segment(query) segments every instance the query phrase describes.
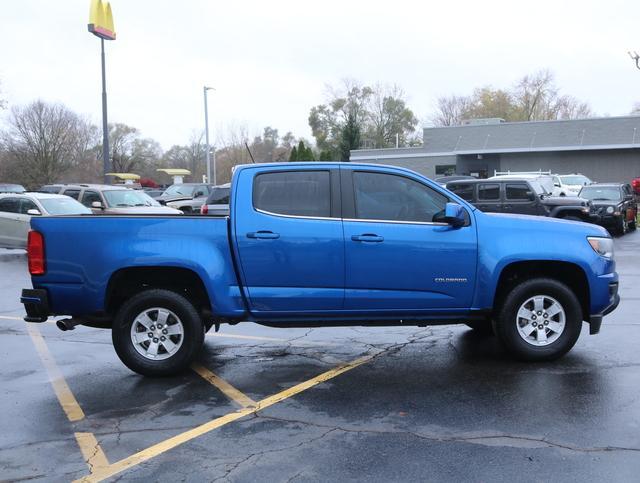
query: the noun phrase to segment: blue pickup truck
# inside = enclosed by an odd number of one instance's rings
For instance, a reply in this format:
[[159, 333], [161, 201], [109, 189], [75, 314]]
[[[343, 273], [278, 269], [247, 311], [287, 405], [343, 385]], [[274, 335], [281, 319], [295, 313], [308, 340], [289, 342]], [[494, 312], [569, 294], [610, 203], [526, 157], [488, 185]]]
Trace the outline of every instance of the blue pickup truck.
[[619, 300], [612, 239], [603, 228], [578, 222], [519, 215], [486, 214], [435, 183], [411, 171], [395, 167], [347, 163], [285, 163], [240, 166], [233, 173], [229, 217], [171, 216], [167, 215], [34, 217], [28, 243], [28, 258], [33, 287], [22, 292], [28, 322], [42, 322], [52, 315], [68, 316], [56, 323], [64, 330], [79, 324], [110, 329], [117, 354], [131, 370], [147, 375], [172, 375], [188, 366], [203, 345], [205, 332], [215, 326], [250, 321], [271, 327], [297, 327], [467, 324], [478, 330], [493, 331], [516, 358], [532, 361], [553, 360], [570, 350], [578, 338], [583, 321], [589, 322], [592, 335], [599, 331], [603, 316], [615, 309]]

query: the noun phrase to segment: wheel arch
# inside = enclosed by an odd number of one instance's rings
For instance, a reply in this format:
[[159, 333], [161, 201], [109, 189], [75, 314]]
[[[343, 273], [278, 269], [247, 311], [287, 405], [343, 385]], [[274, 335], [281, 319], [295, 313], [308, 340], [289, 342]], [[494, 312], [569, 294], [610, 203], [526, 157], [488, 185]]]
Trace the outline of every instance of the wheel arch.
[[519, 282], [536, 278], [551, 278], [567, 285], [574, 293], [579, 301], [582, 312], [582, 320], [587, 320], [590, 313], [590, 295], [588, 279], [586, 273], [579, 265], [569, 262], [554, 260], [536, 260], [534, 261], [518, 261], [510, 263], [503, 267], [496, 286], [493, 303], [494, 312], [500, 307], [506, 296]]
[[203, 280], [198, 273], [191, 269], [182, 267], [164, 266], [146, 266], [142, 267], [127, 267], [119, 269], [112, 274], [107, 285], [105, 297], [105, 311], [109, 314], [113, 315], [125, 300], [146, 289], [167, 289], [182, 295], [194, 304], [195, 308], [201, 313], [210, 312], [212, 308], [212, 303]]

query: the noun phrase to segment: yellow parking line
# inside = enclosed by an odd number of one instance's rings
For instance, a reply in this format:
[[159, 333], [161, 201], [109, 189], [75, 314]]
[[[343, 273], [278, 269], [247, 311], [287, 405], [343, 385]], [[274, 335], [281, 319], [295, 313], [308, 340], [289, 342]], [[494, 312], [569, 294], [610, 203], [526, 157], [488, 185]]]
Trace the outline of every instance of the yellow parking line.
[[71, 391], [48, 348], [38, 328], [35, 325], [27, 323], [27, 329], [42, 362], [47, 372], [50, 382], [59, 401], [69, 420], [73, 422], [81, 420], [85, 417], [84, 413]]
[[110, 465], [107, 458], [95, 437], [93, 433], [88, 433], [76, 432], [74, 434], [86, 462], [89, 467], [91, 473], [102, 470]]
[[256, 406], [256, 402], [205, 367], [197, 363], [192, 363], [191, 368], [204, 379], [216, 387], [232, 400], [243, 408]]
[[215, 419], [197, 427], [177, 435], [112, 464], [105, 468], [76, 481], [77, 482], [99, 482], [146, 461], [187, 442], [218, 428], [287, 399], [363, 364], [371, 360], [375, 356], [365, 356], [349, 363], [339, 366], [311, 379], [260, 401], [253, 408], [244, 408], [237, 411]]

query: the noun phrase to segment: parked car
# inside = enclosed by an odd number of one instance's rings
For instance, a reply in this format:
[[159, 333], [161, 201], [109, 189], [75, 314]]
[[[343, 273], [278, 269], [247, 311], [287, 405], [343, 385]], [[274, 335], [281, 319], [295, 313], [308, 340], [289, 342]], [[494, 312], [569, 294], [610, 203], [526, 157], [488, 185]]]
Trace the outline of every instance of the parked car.
[[61, 194], [66, 195], [79, 201], [85, 206], [91, 209], [94, 214], [182, 214], [179, 210], [161, 205], [146, 194], [141, 190], [135, 190], [119, 185], [84, 184], [65, 184], [61, 185], [46, 185], [40, 190], [54, 190]]
[[581, 174], [571, 174], [567, 175], [552, 175], [553, 182], [555, 188], [559, 189], [559, 196], [577, 196], [583, 186], [592, 184], [592, 181], [587, 177]]
[[362, 325], [418, 325], [466, 323], [486, 331], [494, 328], [506, 348], [517, 358], [532, 361], [554, 360], [569, 351], [579, 337], [583, 321], [588, 321], [592, 335], [599, 331], [604, 316], [616, 308], [619, 301], [612, 238], [601, 226], [552, 219], [486, 214], [429, 179], [403, 168], [352, 163], [292, 163], [239, 165], [232, 176], [230, 217], [153, 217], [149, 216], [33, 218], [29, 241], [28, 259], [33, 287], [21, 292], [29, 323], [44, 322], [52, 315], [67, 316], [56, 323], [64, 331], [80, 324], [111, 329], [115, 352], [130, 369], [145, 375], [170, 375], [188, 368], [203, 346], [205, 330], [220, 324], [248, 321], [279, 328]]
[[18, 184], [14, 184], [0, 183], [0, 193], [23, 193], [26, 191], [24, 187], [23, 186]]
[[580, 196], [591, 201], [599, 217], [598, 224], [606, 228], [612, 233], [623, 234], [630, 230], [636, 230], [637, 206], [633, 192], [629, 184], [613, 183], [597, 183], [588, 186], [584, 186], [580, 192]]
[[27, 248], [27, 235], [30, 229], [31, 218], [35, 216], [46, 216], [91, 214], [91, 211], [76, 201], [66, 196], [53, 194], [31, 193], [10, 193], [0, 194], [0, 248]]
[[497, 177], [485, 180], [459, 181], [447, 184], [447, 188], [475, 206], [484, 212], [525, 214], [567, 219], [569, 220], [589, 222], [595, 219], [591, 204], [588, 200], [576, 197], [561, 197], [553, 196], [535, 179], [522, 179], [507, 177]]
[[164, 191], [162, 188], [150, 188], [142, 187], [143, 191], [149, 196], [155, 199], [157, 197], [161, 196]]
[[200, 213], [204, 215], [210, 215], [229, 216], [229, 201], [231, 189], [231, 183], [227, 183], [222, 185], [216, 186], [212, 189], [206, 201], [201, 208]]
[[178, 184], [174, 184], [170, 186], [163, 192], [161, 196], [154, 198], [160, 203], [164, 205], [168, 202], [172, 201], [193, 199], [208, 196], [209, 192], [213, 185], [210, 185], [202, 183], [182, 183]]
[[439, 184], [439, 185], [444, 187], [450, 182], [464, 180], [471, 180], [476, 179], [476, 178], [472, 176], [462, 175], [452, 175], [448, 176], [444, 176], [435, 178], [434, 181]]
[[[166, 206], [177, 209], [186, 214], [199, 213], [201, 212], [201, 207], [206, 203], [207, 197], [212, 191], [205, 191], [201, 189], [198, 189], [193, 191], [193, 197], [170, 200], [164, 202]], [[214, 187], [209, 187], [210, 189]]]

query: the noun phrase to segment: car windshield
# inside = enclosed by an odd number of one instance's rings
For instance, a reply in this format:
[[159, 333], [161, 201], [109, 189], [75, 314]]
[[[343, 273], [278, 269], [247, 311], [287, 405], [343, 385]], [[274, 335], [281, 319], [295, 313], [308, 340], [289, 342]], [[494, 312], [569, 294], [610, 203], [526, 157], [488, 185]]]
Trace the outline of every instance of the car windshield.
[[16, 184], [0, 184], [0, 192], [13, 193], [23, 193], [26, 191], [24, 187], [20, 185]]
[[192, 196], [195, 190], [196, 186], [195, 185], [175, 184], [168, 188], [164, 191], [163, 196]]
[[562, 175], [564, 176], [559, 176], [563, 184], [570, 185], [587, 185], [592, 182], [586, 176], [580, 175]]
[[159, 206], [159, 204], [145, 193], [140, 191], [128, 189], [121, 190], [111, 190], [103, 191], [104, 196], [109, 207], [123, 207], [146, 206]]
[[207, 204], [229, 204], [230, 188], [213, 188], [207, 200]]
[[72, 198], [66, 197], [62, 198], [42, 198], [38, 200], [49, 215], [60, 215], [83, 214], [92, 214], [91, 210]]
[[587, 186], [582, 189], [579, 194], [580, 197], [593, 201], [621, 201], [621, 192], [619, 188], [615, 187], [607, 187]]

